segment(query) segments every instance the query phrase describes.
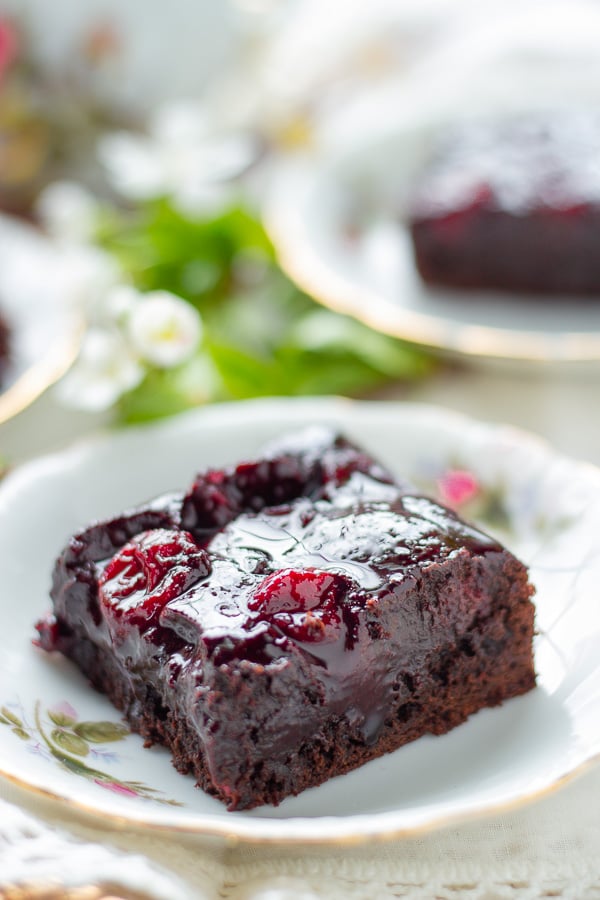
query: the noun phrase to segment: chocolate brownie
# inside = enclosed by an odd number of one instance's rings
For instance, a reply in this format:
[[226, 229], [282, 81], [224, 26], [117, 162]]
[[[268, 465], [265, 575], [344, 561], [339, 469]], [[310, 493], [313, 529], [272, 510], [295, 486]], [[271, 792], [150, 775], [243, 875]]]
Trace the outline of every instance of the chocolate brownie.
[[471, 123], [444, 138], [414, 186], [409, 208], [409, 220], [417, 267], [422, 278], [430, 284], [461, 288], [489, 288], [511, 292], [600, 294], [600, 257], [597, 246], [600, 229], [600, 114], [574, 112], [543, 116], [539, 115], [492, 123]]
[[172, 494], [111, 520], [94, 524], [72, 537], [56, 563], [51, 594], [55, 610], [38, 624], [40, 646], [68, 655], [149, 742], [166, 743], [180, 772], [193, 772], [200, 786], [234, 810], [274, 803], [356, 767], [426, 733], [444, 734], [476, 711], [532, 689], [535, 683], [532, 655], [534, 611], [526, 568], [494, 539], [462, 521], [454, 513], [398, 481], [367, 454], [343, 438], [320, 429], [307, 430], [275, 444], [256, 461], [200, 473], [186, 494]]

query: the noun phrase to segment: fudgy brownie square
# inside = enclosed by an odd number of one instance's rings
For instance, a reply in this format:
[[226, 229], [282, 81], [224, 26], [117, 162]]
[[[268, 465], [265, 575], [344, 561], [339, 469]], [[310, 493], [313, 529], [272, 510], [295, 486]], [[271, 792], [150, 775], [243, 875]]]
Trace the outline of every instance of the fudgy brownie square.
[[199, 474], [187, 494], [172, 494], [109, 521], [96, 523], [72, 537], [56, 563], [52, 588], [53, 612], [38, 624], [40, 646], [67, 654], [148, 741], [166, 743], [180, 772], [192, 772], [203, 789], [236, 810], [274, 803], [358, 766], [428, 732], [442, 735], [476, 711], [529, 690], [535, 683], [532, 655], [534, 611], [526, 568], [499, 543], [432, 500], [418, 494], [345, 439], [319, 429], [287, 437], [255, 461]]

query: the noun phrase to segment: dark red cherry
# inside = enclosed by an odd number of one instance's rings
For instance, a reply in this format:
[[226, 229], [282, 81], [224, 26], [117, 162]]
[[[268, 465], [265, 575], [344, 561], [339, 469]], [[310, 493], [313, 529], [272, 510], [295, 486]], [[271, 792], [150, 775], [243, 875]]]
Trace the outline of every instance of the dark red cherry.
[[320, 483], [320, 469], [316, 476], [312, 470], [305, 470], [294, 456], [281, 456], [276, 459], [240, 464], [234, 469], [210, 470], [198, 476], [189, 492], [184, 499], [182, 509], [182, 524], [201, 540], [207, 540], [243, 511], [257, 512], [268, 506], [276, 506], [287, 503]]
[[156, 529], [141, 533], [120, 549], [107, 565], [99, 579], [99, 595], [103, 608], [110, 611], [118, 618], [125, 616], [137, 624], [151, 624], [165, 604], [179, 596], [196, 582], [210, 573], [210, 563], [207, 553], [200, 548], [188, 532], [164, 529]]
[[341, 577], [329, 572], [309, 570], [282, 569], [266, 577], [260, 584], [248, 604], [249, 608], [253, 611], [260, 611], [271, 615], [280, 612], [293, 612], [310, 610], [323, 603], [335, 588], [336, 580]]
[[59, 646], [60, 632], [56, 617], [52, 614], [48, 613], [38, 621], [35, 627], [39, 635], [39, 639], [34, 639], [33, 643], [48, 651], [56, 650]]
[[316, 570], [303, 570], [283, 569], [269, 576], [263, 580], [248, 603], [249, 609], [278, 626], [284, 634], [298, 641], [308, 642], [337, 640], [343, 620], [343, 601], [348, 593], [351, 584], [348, 578], [339, 574]]

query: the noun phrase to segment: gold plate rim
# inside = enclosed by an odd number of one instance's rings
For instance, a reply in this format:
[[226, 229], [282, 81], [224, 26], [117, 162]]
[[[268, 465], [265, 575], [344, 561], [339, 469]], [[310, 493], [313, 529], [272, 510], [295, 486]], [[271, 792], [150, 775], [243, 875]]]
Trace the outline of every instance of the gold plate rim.
[[149, 822], [134, 816], [124, 816], [105, 810], [100, 811], [84, 802], [70, 799], [48, 788], [42, 788], [0, 768], [0, 777], [16, 788], [28, 795], [33, 795], [58, 806], [76, 816], [82, 816], [97, 821], [99, 817], [110, 822], [111, 826], [121, 831], [134, 829], [152, 833], [176, 835], [222, 840], [228, 847], [247, 846], [257, 846], [275, 848], [328, 846], [344, 848], [354, 846], [362, 846], [374, 843], [386, 843], [423, 837], [448, 827], [471, 823], [486, 818], [491, 818], [514, 812], [551, 796], [572, 782], [585, 775], [600, 763], [600, 753], [594, 755], [569, 772], [559, 776], [550, 783], [528, 794], [504, 801], [452, 814], [445, 814], [413, 826], [395, 826], [366, 829], [348, 834], [327, 836], [321, 833], [317, 836], [272, 835], [254, 835], [250, 833], [253, 824], [249, 819], [247, 829], [233, 831], [226, 823], [200, 822], [185, 824], [173, 824], [157, 822]]
[[0, 424], [4, 424], [25, 410], [68, 371], [78, 355], [84, 330], [84, 326], [81, 317], [74, 316], [74, 322], [70, 333], [58, 347], [52, 349], [47, 355], [24, 371], [13, 384], [0, 394]]
[[333, 270], [321, 257], [307, 235], [307, 227], [298, 211], [301, 205], [294, 201], [305, 193], [311, 165], [305, 160], [284, 166], [276, 180], [276, 186], [287, 178], [294, 186], [287, 200], [282, 200], [283, 193], [275, 189], [267, 201], [265, 212], [265, 225], [281, 268], [295, 284], [322, 306], [340, 314], [350, 316], [376, 331], [407, 342], [454, 357], [517, 363], [574, 364], [600, 362], [600, 332], [571, 331], [554, 334], [538, 330], [526, 331], [486, 325], [466, 324], [396, 306], [372, 289], [355, 284], [341, 272]]

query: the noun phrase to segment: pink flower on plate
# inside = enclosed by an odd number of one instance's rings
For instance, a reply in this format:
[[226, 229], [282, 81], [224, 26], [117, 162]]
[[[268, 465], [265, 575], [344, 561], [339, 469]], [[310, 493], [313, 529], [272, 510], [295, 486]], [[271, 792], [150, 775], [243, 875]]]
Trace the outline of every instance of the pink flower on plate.
[[130, 797], [135, 797], [139, 796], [137, 791], [117, 782], [107, 781], [95, 778], [93, 782], [100, 786], [117, 794]]
[[48, 711], [57, 714], [61, 714], [71, 719], [76, 722], [78, 718], [78, 713], [70, 703], [66, 701], [63, 701], [52, 706]]
[[459, 508], [474, 498], [480, 491], [480, 486], [474, 475], [470, 472], [466, 470], [455, 469], [448, 471], [437, 480], [437, 487], [440, 499], [446, 505], [454, 509]]
[[12, 63], [16, 57], [18, 50], [18, 42], [15, 30], [11, 23], [5, 19], [0, 18], [0, 79], [6, 70]]

